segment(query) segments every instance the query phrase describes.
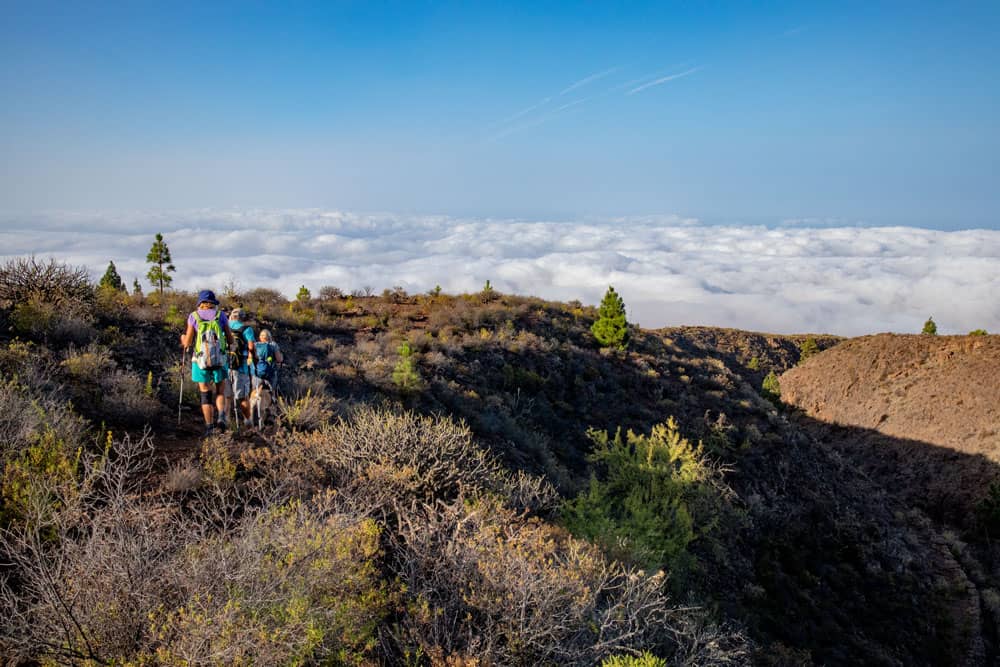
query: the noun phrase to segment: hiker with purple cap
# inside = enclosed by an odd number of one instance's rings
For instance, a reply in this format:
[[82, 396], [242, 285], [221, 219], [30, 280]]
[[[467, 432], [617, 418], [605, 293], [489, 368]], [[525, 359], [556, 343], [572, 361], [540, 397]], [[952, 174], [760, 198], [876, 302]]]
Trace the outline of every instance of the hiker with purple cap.
[[228, 378], [227, 351], [233, 347], [233, 337], [226, 315], [219, 307], [219, 303], [211, 289], [199, 292], [197, 309], [188, 316], [186, 330], [180, 339], [182, 348], [186, 351], [194, 347], [192, 359], [192, 379], [199, 387], [202, 411], [206, 428], [205, 435], [210, 437], [215, 429], [226, 431], [225, 386]]

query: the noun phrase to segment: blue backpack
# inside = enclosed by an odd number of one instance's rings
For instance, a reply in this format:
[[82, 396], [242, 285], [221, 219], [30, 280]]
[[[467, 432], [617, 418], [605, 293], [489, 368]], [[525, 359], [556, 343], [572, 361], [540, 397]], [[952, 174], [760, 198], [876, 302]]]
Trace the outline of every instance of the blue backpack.
[[274, 379], [276, 364], [274, 357], [274, 348], [272, 344], [267, 342], [255, 342], [254, 349], [255, 362], [253, 371], [256, 376], [270, 382]]

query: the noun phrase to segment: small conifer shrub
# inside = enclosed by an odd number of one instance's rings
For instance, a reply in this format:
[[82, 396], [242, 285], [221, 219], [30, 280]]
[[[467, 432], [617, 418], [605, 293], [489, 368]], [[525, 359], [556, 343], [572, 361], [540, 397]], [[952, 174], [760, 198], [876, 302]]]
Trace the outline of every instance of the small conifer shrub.
[[99, 287], [124, 292], [125, 290], [125, 286], [123, 281], [117, 271], [113, 261], [110, 261], [105, 273], [99, 282]]
[[627, 347], [629, 338], [628, 325], [626, 319], [625, 306], [621, 297], [610, 285], [603, 298], [598, 311], [599, 316], [590, 329], [592, 333], [602, 347], [611, 347], [623, 350]]
[[925, 322], [921, 333], [927, 335], [937, 335], [937, 327], [932, 317], [929, 317], [926, 322]]
[[392, 375], [392, 379], [395, 385], [405, 392], [410, 392], [416, 390], [421, 385], [421, 378], [414, 364], [413, 355], [413, 350], [408, 342], [404, 342], [399, 346], [398, 351], [400, 358], [393, 371]]

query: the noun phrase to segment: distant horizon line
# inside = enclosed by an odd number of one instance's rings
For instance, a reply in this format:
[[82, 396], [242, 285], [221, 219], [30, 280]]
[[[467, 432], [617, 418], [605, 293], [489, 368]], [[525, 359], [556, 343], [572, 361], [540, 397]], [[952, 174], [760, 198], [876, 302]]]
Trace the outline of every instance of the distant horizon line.
[[268, 213], [286, 213], [339, 214], [364, 218], [387, 217], [468, 219], [472, 221], [524, 223], [584, 223], [607, 224], [618, 222], [664, 220], [671, 219], [678, 226], [793, 228], [801, 229], [862, 228], [869, 229], [910, 228], [948, 232], [973, 231], [1000, 231], [1000, 217], [992, 224], [976, 224], [949, 226], [942, 222], [893, 222], [852, 219], [834, 216], [750, 216], [743, 218], [689, 215], [660, 212], [610, 214], [515, 214], [428, 211], [329, 207], [325, 206], [234, 206], [198, 206], [151, 208], [131, 207], [67, 207], [24, 209], [0, 209], [0, 225], [20, 217], [131, 216], [152, 217], [199, 214]]

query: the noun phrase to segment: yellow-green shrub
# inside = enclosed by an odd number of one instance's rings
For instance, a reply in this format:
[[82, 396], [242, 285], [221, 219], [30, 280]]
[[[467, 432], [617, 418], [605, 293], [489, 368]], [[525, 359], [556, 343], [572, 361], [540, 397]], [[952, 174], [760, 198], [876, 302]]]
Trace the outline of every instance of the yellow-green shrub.
[[563, 521], [573, 533], [596, 541], [612, 554], [653, 568], [668, 567], [675, 579], [681, 579], [692, 563], [688, 547], [694, 540], [710, 531], [716, 526], [722, 508], [711, 480], [715, 473], [705, 457], [700, 443], [696, 445], [681, 436], [676, 420], [671, 417], [666, 423], [654, 426], [649, 435], [628, 432], [623, 439], [620, 429], [612, 439], [606, 432], [590, 431], [589, 436], [596, 446], [589, 459], [603, 470], [602, 476], [592, 476], [588, 490], [565, 504], [563, 510]]
[[55, 512], [62, 508], [76, 494], [80, 449], [72, 451], [54, 430], [46, 429], [34, 438], [33, 442], [7, 463], [3, 471], [1, 492], [3, 501], [3, 523], [14, 521], [29, 521], [43, 527]]
[[606, 659], [601, 663], [601, 667], [667, 667], [667, 661], [661, 658], [655, 656], [647, 652], [644, 652], [637, 656], [633, 655], [617, 655]]
[[200, 455], [200, 461], [205, 479], [219, 486], [230, 486], [235, 480], [237, 469], [234, 457], [230, 451], [225, 440], [221, 438], [207, 438], [202, 444]]
[[164, 607], [151, 615], [149, 632], [156, 648], [146, 654], [145, 659], [166, 665], [240, 665], [369, 664], [376, 648], [376, 630], [393, 604], [394, 592], [379, 578], [380, 529], [373, 521], [353, 519], [330, 511], [329, 497], [313, 503], [291, 502], [246, 518], [234, 535], [206, 539], [187, 548], [179, 565], [185, 590], [181, 604], [171, 608]]

